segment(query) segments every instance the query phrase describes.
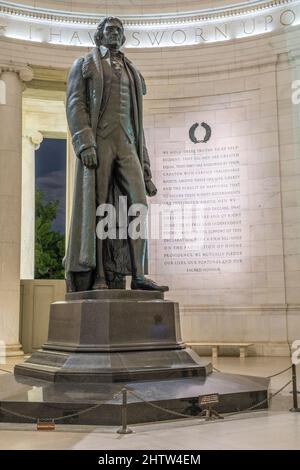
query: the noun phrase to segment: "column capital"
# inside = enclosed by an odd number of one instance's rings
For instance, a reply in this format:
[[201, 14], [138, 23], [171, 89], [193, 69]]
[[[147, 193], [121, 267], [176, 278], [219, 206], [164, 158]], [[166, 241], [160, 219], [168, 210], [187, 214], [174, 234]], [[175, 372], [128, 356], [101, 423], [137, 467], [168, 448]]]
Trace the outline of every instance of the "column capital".
[[38, 150], [44, 138], [42, 133], [38, 131], [28, 131], [23, 134], [22, 137], [28, 139], [29, 143], [34, 147], [34, 150]]
[[287, 52], [288, 60], [291, 62], [295, 62], [296, 65], [299, 65], [300, 61], [300, 49], [299, 47], [291, 50]]
[[34, 74], [32, 69], [28, 66], [23, 64], [11, 63], [1, 63], [0, 61], [0, 75], [5, 72], [13, 72], [18, 74], [21, 81], [26, 82], [31, 81], [33, 78]]

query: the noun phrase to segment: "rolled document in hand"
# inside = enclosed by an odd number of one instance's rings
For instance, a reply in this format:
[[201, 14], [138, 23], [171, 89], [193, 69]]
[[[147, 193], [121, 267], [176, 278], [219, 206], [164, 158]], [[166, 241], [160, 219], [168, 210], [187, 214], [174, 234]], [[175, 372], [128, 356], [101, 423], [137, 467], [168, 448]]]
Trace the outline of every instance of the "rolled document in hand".
[[145, 184], [147, 195], [151, 197], [156, 195], [157, 193], [157, 189], [152, 180], [147, 180], [149, 181], [145, 181]]

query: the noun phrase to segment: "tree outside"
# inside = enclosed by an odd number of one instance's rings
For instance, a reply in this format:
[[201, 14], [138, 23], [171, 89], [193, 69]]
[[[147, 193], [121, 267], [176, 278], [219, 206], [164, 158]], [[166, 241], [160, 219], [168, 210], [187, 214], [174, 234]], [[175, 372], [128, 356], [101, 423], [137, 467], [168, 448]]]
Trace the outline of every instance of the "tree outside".
[[45, 203], [43, 191], [36, 189], [36, 205], [35, 228], [35, 279], [64, 279], [64, 270], [62, 265], [62, 261], [65, 251], [65, 238], [63, 234], [52, 229], [52, 224], [56, 217], [59, 205], [59, 201], [57, 200]]

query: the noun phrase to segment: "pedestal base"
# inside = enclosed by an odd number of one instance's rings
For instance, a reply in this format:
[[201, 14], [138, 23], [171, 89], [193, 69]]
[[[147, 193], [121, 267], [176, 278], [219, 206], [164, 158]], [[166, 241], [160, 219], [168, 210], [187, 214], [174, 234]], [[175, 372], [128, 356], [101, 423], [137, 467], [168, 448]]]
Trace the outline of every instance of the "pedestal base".
[[209, 361], [201, 361], [197, 354], [183, 344], [180, 333], [179, 307], [177, 303], [164, 300], [161, 292], [121, 290], [104, 290], [102, 291], [83, 292], [66, 295], [66, 301], [51, 304], [48, 340], [43, 347], [23, 363], [15, 367], [15, 374], [58, 382], [85, 382], [90, 383], [165, 379], [182, 377], [205, 376], [213, 370]]

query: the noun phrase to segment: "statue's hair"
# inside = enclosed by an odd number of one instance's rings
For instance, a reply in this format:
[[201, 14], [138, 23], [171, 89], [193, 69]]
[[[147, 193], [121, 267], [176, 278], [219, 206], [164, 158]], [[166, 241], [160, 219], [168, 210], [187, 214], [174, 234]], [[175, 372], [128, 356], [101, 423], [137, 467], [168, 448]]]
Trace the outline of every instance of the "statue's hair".
[[103, 33], [106, 23], [114, 21], [119, 23], [122, 29], [123, 33], [123, 39], [122, 43], [123, 45], [126, 39], [124, 33], [124, 27], [122, 22], [119, 18], [115, 17], [106, 17], [98, 24], [97, 29], [94, 35], [94, 41], [96, 46], [99, 47], [102, 43]]

